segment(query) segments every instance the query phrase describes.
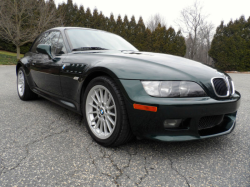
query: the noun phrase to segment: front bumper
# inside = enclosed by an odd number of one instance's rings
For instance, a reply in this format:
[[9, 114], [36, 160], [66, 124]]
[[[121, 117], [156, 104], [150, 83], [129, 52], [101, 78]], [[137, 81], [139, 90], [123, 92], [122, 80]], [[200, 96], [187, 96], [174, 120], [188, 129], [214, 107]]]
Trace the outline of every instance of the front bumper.
[[[138, 82], [139, 81], [127, 80], [120, 80], [125, 90], [124, 95], [126, 105], [130, 123], [133, 133], [137, 136], [142, 138], [153, 139], [163, 141], [184, 141], [191, 140], [208, 138], [223, 135], [232, 132], [236, 124], [236, 117], [237, 111], [240, 105], [240, 93], [237, 92], [230, 98], [222, 100], [217, 100], [209, 97], [191, 98], [159, 98], [148, 96]], [[215, 116], [218, 115], [224, 115], [222, 122], [214, 127], [202, 130], [198, 128], [201, 118], [209, 116]], [[182, 119], [185, 123], [184, 127], [179, 129], [165, 129], [163, 124], [166, 119]], [[157, 112], [150, 112], [141, 110], [137, 110], [132, 107], [134, 103], [145, 105], [156, 106], [157, 108]]]

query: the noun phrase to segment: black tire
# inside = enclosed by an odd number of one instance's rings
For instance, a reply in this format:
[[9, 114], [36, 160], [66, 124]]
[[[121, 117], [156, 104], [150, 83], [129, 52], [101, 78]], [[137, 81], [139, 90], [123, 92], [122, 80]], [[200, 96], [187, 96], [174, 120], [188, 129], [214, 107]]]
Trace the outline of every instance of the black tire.
[[[27, 81], [24, 70], [21, 66], [18, 70], [17, 75], [17, 92], [20, 99], [24, 101], [36, 99], [38, 96], [38, 95], [31, 91], [31, 90], [27, 82]], [[19, 73], [22, 73], [23, 74], [24, 84], [24, 89], [23, 94], [20, 94], [18, 88], [19, 90], [18, 85]]]
[[[85, 123], [87, 127], [88, 131], [93, 139], [99, 144], [103, 146], [107, 146], [112, 147], [118, 146], [124, 144], [128, 142], [134, 138], [134, 136], [131, 130], [128, 119], [124, 101], [121, 93], [118, 87], [115, 83], [111, 78], [104, 76], [100, 76], [102, 77], [97, 77], [92, 80], [88, 85], [84, 92], [82, 102], [82, 110], [84, 118]], [[85, 108], [86, 106], [86, 102], [88, 94], [92, 88], [97, 85], [100, 85], [105, 87], [111, 94], [114, 100], [116, 106], [117, 118], [116, 124], [112, 133], [111, 136], [106, 139], [101, 139], [96, 136], [92, 131], [88, 123], [87, 116]]]

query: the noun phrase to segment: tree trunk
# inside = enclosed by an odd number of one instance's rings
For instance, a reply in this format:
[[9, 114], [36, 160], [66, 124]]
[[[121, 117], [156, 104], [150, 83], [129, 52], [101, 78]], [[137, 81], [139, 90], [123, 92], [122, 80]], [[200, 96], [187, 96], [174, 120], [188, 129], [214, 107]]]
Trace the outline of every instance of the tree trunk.
[[20, 46], [16, 46], [17, 52], [17, 60], [20, 60]]

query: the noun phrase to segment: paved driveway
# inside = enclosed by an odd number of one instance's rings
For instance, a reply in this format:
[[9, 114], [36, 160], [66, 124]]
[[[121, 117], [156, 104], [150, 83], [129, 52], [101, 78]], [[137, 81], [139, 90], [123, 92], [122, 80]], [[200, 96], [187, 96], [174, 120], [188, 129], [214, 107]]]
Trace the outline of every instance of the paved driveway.
[[229, 135], [216, 138], [197, 141], [177, 143], [162, 143], [144, 140], [136, 141], [117, 148], [104, 148], [93, 142], [82, 121], [82, 117], [44, 99], [34, 101], [24, 102], [19, 99], [16, 92], [15, 66], [0, 66], [0, 186], [124, 186], [242, 186], [250, 186], [250, 74], [231, 74], [235, 82], [236, 88], [242, 95], [242, 102], [238, 113], [236, 129]]

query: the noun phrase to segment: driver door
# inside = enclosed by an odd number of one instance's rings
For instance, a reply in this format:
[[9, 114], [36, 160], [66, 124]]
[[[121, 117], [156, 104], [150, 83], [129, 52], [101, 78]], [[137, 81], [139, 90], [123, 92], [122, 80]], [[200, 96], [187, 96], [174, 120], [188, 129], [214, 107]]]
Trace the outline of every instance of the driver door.
[[47, 55], [39, 53], [34, 54], [31, 63], [31, 74], [34, 81], [38, 89], [42, 91], [61, 96], [63, 95], [62, 92], [60, 81], [60, 72], [62, 67], [62, 63], [66, 55], [65, 45], [62, 38], [61, 33], [58, 31], [53, 31], [49, 32], [44, 34], [44, 35], [36, 45], [43, 44], [51, 45], [51, 51], [53, 58], [52, 60], [48, 55]]

